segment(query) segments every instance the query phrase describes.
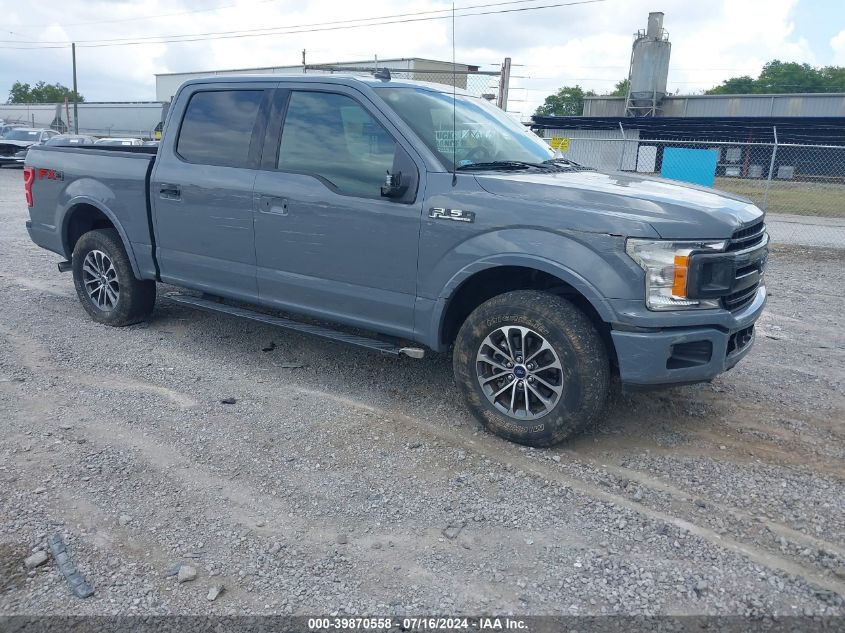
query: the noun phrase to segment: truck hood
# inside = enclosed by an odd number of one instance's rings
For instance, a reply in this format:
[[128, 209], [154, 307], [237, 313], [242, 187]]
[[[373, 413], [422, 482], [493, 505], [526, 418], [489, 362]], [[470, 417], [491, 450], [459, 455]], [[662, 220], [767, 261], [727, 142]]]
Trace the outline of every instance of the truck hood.
[[13, 146], [19, 149], [28, 147], [36, 143], [35, 141], [21, 140], [14, 140], [0, 139], [0, 146], [8, 145]]
[[36, 142], [32, 141], [28, 141], [10, 140], [0, 139], [0, 156], [12, 156], [22, 149], [32, 146]]
[[662, 238], [675, 239], [728, 239], [737, 228], [753, 223], [763, 217], [763, 212], [748, 199], [713, 189], [653, 177], [621, 173], [605, 173], [594, 171], [572, 171], [568, 172], [520, 172], [475, 174], [477, 181], [483, 189], [495, 195], [532, 202], [555, 204], [567, 209], [607, 215], [611, 227], [615, 218], [622, 227], [629, 221], [649, 223]]

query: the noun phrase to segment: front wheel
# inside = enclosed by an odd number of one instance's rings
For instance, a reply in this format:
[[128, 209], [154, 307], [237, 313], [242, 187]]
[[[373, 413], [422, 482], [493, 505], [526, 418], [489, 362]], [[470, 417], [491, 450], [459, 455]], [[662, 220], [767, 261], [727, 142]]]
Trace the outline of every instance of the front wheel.
[[92, 319], [100, 323], [115, 326], [124, 326], [142, 321], [153, 311], [156, 295], [155, 282], [138, 280], [134, 275], [129, 260], [118, 233], [113, 229], [101, 229], [88, 232], [81, 236], [75, 245], [72, 258], [72, 268], [75, 288], [80, 301]]
[[470, 409], [487, 429], [508, 440], [535, 447], [551, 446], [575, 435], [598, 417], [604, 408], [609, 388], [610, 374], [607, 350], [601, 337], [585, 314], [569, 301], [548, 293], [527, 290], [504, 293], [482, 304], [467, 318], [459, 332], [455, 343], [453, 362], [455, 376]]

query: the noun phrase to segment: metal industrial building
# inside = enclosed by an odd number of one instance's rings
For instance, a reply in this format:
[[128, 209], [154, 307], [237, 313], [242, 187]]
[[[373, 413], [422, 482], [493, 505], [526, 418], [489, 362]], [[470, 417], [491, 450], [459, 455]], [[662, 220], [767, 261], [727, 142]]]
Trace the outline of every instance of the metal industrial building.
[[[845, 93], [811, 93], [809, 94], [772, 94], [664, 96], [661, 102], [658, 117], [692, 118], [701, 117], [845, 117]], [[626, 117], [626, 97], [595, 96], [584, 98], [583, 117]]]
[[635, 33], [632, 49], [628, 94], [624, 97], [606, 96], [585, 97], [582, 116], [533, 116], [532, 127], [547, 139], [565, 139], [566, 156], [572, 160], [602, 169], [660, 173], [665, 148], [674, 147], [710, 149], [718, 152], [716, 177], [747, 179], [792, 179], [845, 181], [845, 164], [824, 148], [845, 146], [845, 93], [716, 95], [669, 95], [666, 91], [670, 46], [661, 13], [650, 13], [647, 29]]
[[160, 101], [170, 101], [185, 80], [211, 76], [249, 74], [328, 74], [340, 72], [371, 72], [378, 68], [388, 68], [392, 71], [401, 71], [406, 79], [430, 81], [452, 85], [454, 69], [454, 79], [457, 87], [467, 88], [467, 77], [469, 73], [476, 73], [480, 70], [478, 66], [419, 58], [396, 58], [332, 63], [328, 64], [281, 66], [254, 68], [156, 74], [156, 99]]
[[[195, 78], [239, 74], [328, 74], [342, 72], [354, 74], [368, 74], [377, 68], [388, 68], [399, 77], [458, 86], [480, 95], [487, 93], [499, 83], [500, 72], [479, 71], [479, 66], [419, 58], [395, 58], [312, 65], [303, 65], [156, 74], [156, 101], [132, 102], [86, 102], [78, 104], [78, 128], [80, 133], [98, 136], [114, 136], [152, 138], [155, 130], [166, 114], [166, 106], [184, 81]], [[73, 129], [73, 104], [0, 104], [0, 119], [23, 124], [60, 130]]]
[[[145, 102], [85, 102], [78, 104], [78, 133], [99, 136], [134, 137], [151, 138], [163, 115], [163, 103], [155, 101]], [[72, 120], [73, 104], [0, 104], [0, 118], [10, 122], [17, 122], [35, 127], [42, 127], [65, 131], [73, 128]]]
[[[845, 179], [845, 165], [830, 158], [831, 154], [808, 146], [845, 146], [845, 94], [718, 95], [666, 97], [663, 101], [663, 113], [656, 116], [642, 117], [625, 116], [625, 98], [599, 97], [585, 99], [584, 117], [534, 116], [532, 127], [546, 138], [578, 138], [578, 143], [570, 143], [569, 159], [599, 168], [654, 173], [660, 171], [663, 151], [668, 147], [698, 147], [719, 150], [717, 176], [748, 178], [768, 178], [771, 169], [772, 177], [816, 179], [825, 178]], [[728, 143], [745, 145], [728, 149]], [[781, 146], [775, 154], [774, 144]]]

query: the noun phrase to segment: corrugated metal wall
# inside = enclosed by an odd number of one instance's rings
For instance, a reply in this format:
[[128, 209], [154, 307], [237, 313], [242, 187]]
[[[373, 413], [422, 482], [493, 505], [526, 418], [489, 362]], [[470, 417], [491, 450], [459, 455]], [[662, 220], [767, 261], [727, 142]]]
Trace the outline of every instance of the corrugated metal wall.
[[[838, 93], [822, 94], [746, 95], [712, 95], [670, 96], [663, 99], [661, 116], [669, 117], [722, 117], [737, 116], [760, 117], [845, 117], [845, 94]], [[596, 117], [625, 117], [625, 99], [620, 97], [594, 97], [585, 99], [583, 116]]]

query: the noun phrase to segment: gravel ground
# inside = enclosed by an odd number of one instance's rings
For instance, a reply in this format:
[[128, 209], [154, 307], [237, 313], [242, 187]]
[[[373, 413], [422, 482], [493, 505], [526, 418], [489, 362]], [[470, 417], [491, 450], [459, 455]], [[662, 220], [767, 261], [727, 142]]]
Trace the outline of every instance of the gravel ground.
[[[58, 257], [34, 246], [27, 237], [20, 170], [0, 169], [0, 542], [0, 614], [340, 613], [693, 614], [845, 614], [845, 387], [843, 252], [777, 248], [768, 274], [772, 297], [759, 326], [756, 348], [736, 369], [708, 384], [638, 395], [615, 394], [605, 421], [573, 441], [548, 451], [521, 448], [484, 432], [461, 405], [446, 355], [418, 360], [390, 358], [179, 306], [163, 297], [173, 289], [163, 287], [151, 322], [116, 330], [90, 322], [75, 298], [71, 277], [56, 272]], [[23, 563], [57, 532], [95, 593], [85, 600], [73, 596], [53, 558], [30, 570]], [[222, 584], [226, 589], [212, 601], [209, 591]]]

